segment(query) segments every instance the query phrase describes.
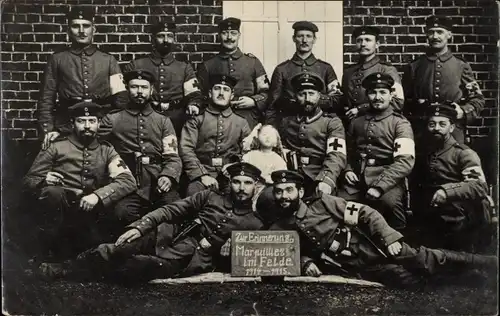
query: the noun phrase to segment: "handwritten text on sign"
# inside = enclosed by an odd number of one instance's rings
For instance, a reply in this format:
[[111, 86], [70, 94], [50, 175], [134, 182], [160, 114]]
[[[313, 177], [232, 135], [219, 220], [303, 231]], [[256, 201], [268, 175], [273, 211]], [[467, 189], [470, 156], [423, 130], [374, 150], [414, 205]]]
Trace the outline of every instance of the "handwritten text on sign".
[[233, 231], [231, 241], [231, 274], [234, 276], [296, 276], [300, 275], [300, 256], [299, 237], [296, 231]]

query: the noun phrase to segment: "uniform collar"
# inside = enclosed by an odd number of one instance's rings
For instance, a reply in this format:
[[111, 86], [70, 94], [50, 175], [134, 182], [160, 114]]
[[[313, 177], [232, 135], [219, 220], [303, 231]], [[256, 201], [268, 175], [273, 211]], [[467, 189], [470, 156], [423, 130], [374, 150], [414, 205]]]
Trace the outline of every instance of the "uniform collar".
[[390, 106], [383, 112], [374, 114], [369, 112], [366, 115], [366, 119], [369, 120], [374, 119], [372, 120], [379, 121], [386, 118], [394, 113], [394, 112], [391, 106]]
[[299, 205], [298, 209], [295, 213], [295, 217], [298, 219], [303, 219], [305, 216], [307, 212], [308, 208], [306, 204], [301, 200], [299, 203]]
[[308, 124], [309, 124], [315, 121], [321, 117], [323, 113], [323, 111], [318, 107], [316, 111], [316, 114], [311, 117], [302, 117], [298, 115], [297, 117], [297, 121], [302, 122], [302, 121]]
[[296, 52], [291, 59], [291, 61], [300, 66], [304, 64], [304, 63], [308, 66], [310, 66], [316, 62], [317, 60], [313, 53], [310, 54], [305, 60], [298, 56]]
[[74, 133], [73, 133], [68, 136], [68, 140], [78, 148], [81, 149], [87, 148], [90, 149], [95, 149], [97, 148], [99, 144], [97, 140], [98, 139], [94, 139], [90, 145], [86, 146], [81, 143], [78, 138]]
[[126, 111], [131, 114], [135, 116], [139, 115], [139, 113], [141, 113], [146, 116], [150, 115], [153, 111], [153, 108], [152, 108], [150, 103], [149, 103], [141, 110], [133, 108], [127, 108]]
[[376, 56], [370, 60], [366, 62], [360, 63], [361, 67], [361, 68], [365, 70], [370, 68], [374, 66], [380, 62], [380, 58], [377, 56]]
[[453, 56], [451, 52], [448, 47], [448, 50], [443, 54], [438, 56], [433, 54], [429, 51], [426, 54], [427, 59], [431, 61], [435, 61], [438, 59], [442, 62], [444, 62], [448, 60]]
[[252, 200], [248, 201], [247, 203], [243, 203], [239, 206], [238, 203], [234, 203], [231, 198], [231, 194], [226, 194], [228, 195], [224, 195], [224, 207], [227, 209], [232, 209], [235, 214], [238, 215], [244, 215], [253, 212], [252, 205]]
[[167, 65], [171, 64], [174, 60], [173, 54], [171, 53], [170, 53], [165, 56], [161, 56], [157, 51], [153, 51], [149, 56], [149, 57], [153, 63], [157, 66], [158, 66], [163, 63], [166, 65]]
[[223, 117], [227, 117], [231, 115], [233, 112], [230, 106], [225, 109], [221, 111], [220, 110], [215, 108], [213, 105], [209, 105], [206, 111], [210, 112], [211, 114], [218, 115], [222, 115]]
[[97, 47], [93, 44], [89, 45], [84, 48], [79, 48], [73, 45], [70, 47], [69, 51], [74, 54], [77, 55], [81, 55], [84, 53], [86, 54], [84, 55], [90, 56], [94, 54], [97, 50]]
[[242, 51], [238, 48], [237, 49], [234, 53], [230, 54], [228, 54], [225, 52], [220, 52], [218, 56], [221, 58], [226, 59], [230, 58], [230, 57], [234, 59], [238, 59], [243, 55]]

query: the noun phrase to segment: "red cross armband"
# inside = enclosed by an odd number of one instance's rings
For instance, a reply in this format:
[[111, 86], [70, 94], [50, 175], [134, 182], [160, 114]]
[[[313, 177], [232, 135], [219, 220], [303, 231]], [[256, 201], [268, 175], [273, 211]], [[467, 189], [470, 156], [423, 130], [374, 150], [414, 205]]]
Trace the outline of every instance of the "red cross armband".
[[356, 226], [358, 223], [360, 209], [365, 205], [354, 202], [347, 202], [344, 212], [344, 220], [345, 224], [351, 226]]
[[415, 144], [413, 139], [409, 138], [396, 138], [394, 142], [394, 147], [393, 156], [394, 158], [402, 155], [406, 155], [415, 157]]
[[331, 137], [327, 139], [326, 154], [328, 154], [334, 152], [338, 152], [343, 154], [346, 155], [346, 143], [344, 139], [336, 137]]
[[471, 166], [473, 167], [469, 167], [462, 170], [462, 174], [464, 181], [477, 181], [486, 182], [484, 174], [482, 168], [479, 166]]
[[175, 135], [168, 135], [162, 139], [163, 149], [163, 154], [178, 154], [178, 144], [177, 139]]

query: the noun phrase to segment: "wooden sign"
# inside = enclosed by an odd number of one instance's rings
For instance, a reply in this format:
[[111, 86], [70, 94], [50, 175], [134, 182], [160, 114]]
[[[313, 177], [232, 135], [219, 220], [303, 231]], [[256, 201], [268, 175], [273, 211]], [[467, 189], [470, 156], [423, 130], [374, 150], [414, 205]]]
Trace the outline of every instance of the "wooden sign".
[[301, 271], [300, 262], [300, 250], [299, 237], [297, 231], [233, 231], [231, 241], [231, 276], [299, 276]]

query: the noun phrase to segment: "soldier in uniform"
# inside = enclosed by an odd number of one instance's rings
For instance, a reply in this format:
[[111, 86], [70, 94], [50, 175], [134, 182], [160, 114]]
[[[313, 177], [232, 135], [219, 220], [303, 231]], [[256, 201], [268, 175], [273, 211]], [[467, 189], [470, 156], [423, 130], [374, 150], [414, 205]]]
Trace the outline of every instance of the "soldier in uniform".
[[259, 59], [250, 53], [244, 53], [239, 49], [238, 44], [241, 35], [240, 30], [241, 20], [231, 17], [221, 21], [219, 24], [219, 34], [221, 41], [221, 52], [216, 56], [200, 65], [198, 69], [198, 77], [202, 85], [205, 95], [212, 88], [210, 84], [210, 76], [214, 74], [222, 74], [229, 75], [237, 79], [237, 83], [234, 89], [234, 96], [231, 101], [231, 105], [235, 113], [245, 118], [251, 129], [263, 120], [267, 104], [267, 95], [269, 87], [269, 81], [264, 68]]
[[[146, 281], [151, 279], [193, 275], [215, 270], [215, 260], [220, 254], [222, 246], [227, 244], [233, 230], [259, 230], [263, 223], [252, 209], [252, 199], [257, 181], [260, 179], [260, 170], [249, 163], [236, 163], [226, 168], [231, 178], [231, 195], [221, 195], [211, 190], [204, 190], [184, 199], [156, 209], [128, 226], [129, 230], [120, 236], [114, 244], [103, 244], [80, 255], [78, 259], [61, 264], [42, 264], [40, 268], [43, 275], [55, 277], [82, 277], [86, 268], [91, 276], [117, 276], [119, 280]], [[176, 223], [197, 216], [198, 223], [189, 226], [184, 230], [170, 243], [169, 233], [165, 242], [162, 226], [166, 223]]]
[[415, 201], [418, 218], [422, 220], [422, 231], [419, 235], [430, 239], [426, 243], [457, 250], [476, 251], [487, 245], [492, 238], [486, 234], [491, 232], [485, 228], [489, 225], [491, 208], [488, 193], [488, 188], [481, 165], [481, 161], [477, 153], [465, 145], [460, 143], [452, 136], [455, 125], [456, 111], [451, 103], [437, 103], [427, 108], [427, 130], [425, 143], [417, 143], [418, 155], [416, 170], [413, 181], [416, 185], [419, 199]]
[[426, 21], [426, 29], [429, 46], [427, 53], [408, 65], [403, 77], [403, 84], [407, 102], [405, 109], [406, 115], [411, 121], [418, 138], [425, 130], [425, 109], [430, 103], [452, 101], [457, 114], [456, 126], [453, 135], [458, 142], [465, 143], [464, 128], [479, 115], [484, 105], [484, 98], [474, 77], [471, 67], [467, 62], [452, 55], [448, 47], [448, 43], [452, 36], [452, 26], [450, 18], [444, 17], [430, 16]]
[[[302, 273], [308, 276], [319, 276], [325, 272], [337, 274], [360, 275], [364, 278], [393, 286], [409, 287], [421, 285], [429, 275], [452, 271], [459, 271], [463, 268], [483, 268], [495, 273], [498, 262], [497, 256], [486, 256], [441, 249], [433, 249], [425, 247], [414, 248], [402, 241], [403, 235], [388, 225], [380, 213], [368, 206], [353, 202], [348, 202], [341, 198], [323, 194], [304, 202], [300, 200], [304, 195], [304, 181], [301, 175], [292, 171], [283, 170], [273, 172], [271, 176], [274, 182], [273, 192], [275, 200], [274, 207], [279, 209], [280, 218], [270, 225], [269, 230], [296, 230], [300, 236]], [[258, 213], [266, 213], [266, 209], [257, 209]]]
[[61, 137], [51, 143], [47, 149], [40, 151], [24, 180], [24, 187], [38, 197], [36, 212], [32, 215], [39, 219], [37, 228], [40, 232], [39, 240], [42, 244], [43, 251], [42, 256], [47, 256], [51, 252], [58, 259], [80, 252], [91, 246], [104, 242], [101, 238], [106, 238], [98, 226], [98, 219], [106, 218], [110, 208], [122, 198], [137, 189], [135, 180], [131, 172], [110, 143], [96, 140], [96, 136], [102, 111], [101, 106], [92, 102], [80, 102], [68, 108], [73, 127], [72, 133], [66, 137]]
[[342, 86], [344, 93], [344, 109], [343, 113], [347, 119], [346, 123], [359, 116], [364, 115], [370, 106], [364, 88], [361, 84], [366, 77], [375, 72], [388, 74], [394, 79], [394, 95], [391, 101], [391, 106], [395, 111], [400, 112], [404, 105], [404, 95], [399, 74], [396, 68], [389, 63], [381, 61], [377, 54], [380, 43], [379, 41], [380, 29], [373, 26], [361, 26], [354, 30], [352, 36], [355, 42], [359, 58], [358, 63], [346, 68], [342, 80]]
[[155, 79], [154, 92], [152, 98], [152, 105], [154, 109], [170, 118], [178, 137], [180, 137], [180, 133], [185, 120], [185, 114], [192, 115], [196, 115], [200, 113], [200, 109], [202, 96], [195, 73], [191, 65], [187, 63], [175, 60], [172, 52], [174, 44], [176, 27], [175, 23], [170, 23], [160, 22], [151, 26], [151, 39], [153, 50], [149, 56], [136, 59], [130, 62], [124, 69], [124, 73], [137, 69], [146, 70], [153, 74]]
[[[306, 196], [311, 195], [315, 192], [322, 192], [326, 194], [335, 194], [337, 187], [337, 178], [346, 165], [346, 150], [345, 133], [341, 120], [334, 114], [325, 114], [319, 105], [321, 96], [320, 92], [324, 90], [324, 83], [320, 77], [312, 73], [301, 73], [291, 79], [291, 84], [295, 92], [295, 97], [301, 109], [298, 115], [283, 118], [281, 127], [283, 146], [292, 152], [289, 154], [290, 168], [298, 170], [305, 176], [307, 184]], [[296, 156], [296, 166], [292, 161]]]
[[278, 126], [282, 117], [294, 115], [301, 111], [301, 106], [297, 103], [291, 82], [291, 78], [300, 73], [307, 72], [311, 72], [316, 74], [327, 84], [321, 91], [321, 97], [319, 101], [319, 105], [323, 112], [334, 113], [338, 113], [338, 109], [341, 93], [339, 87], [339, 82], [332, 66], [328, 63], [316, 58], [312, 52], [313, 47], [316, 41], [316, 35], [318, 28], [314, 23], [307, 21], [299, 21], [294, 23], [292, 27], [294, 30], [293, 40], [296, 46], [296, 51], [292, 58], [278, 65], [273, 72], [269, 93], [268, 104], [268, 108], [266, 112], [266, 123]]
[[394, 86], [394, 80], [390, 74], [376, 72], [369, 75], [362, 81], [370, 107], [364, 116], [358, 117], [351, 122], [347, 134], [349, 140], [348, 165], [344, 174], [345, 184], [340, 196], [346, 199], [366, 203], [380, 211], [391, 226], [399, 230], [405, 228], [406, 222], [403, 198], [406, 190], [405, 179], [412, 171], [415, 161], [415, 146], [412, 129], [408, 120], [394, 110], [391, 103]]
[[153, 74], [146, 70], [137, 69], [124, 74], [125, 80], [129, 94], [130, 101], [126, 109], [117, 110], [113, 111], [104, 117], [101, 124], [103, 128], [102, 136], [107, 138], [115, 147], [128, 166], [135, 174], [139, 189], [119, 202], [115, 209], [116, 215], [123, 223], [122, 227], [146, 214], [150, 209], [179, 199], [178, 186], [182, 165], [178, 152], [177, 139], [174, 128], [169, 118], [153, 110], [151, 99], [155, 78]]
[[235, 78], [223, 74], [219, 75], [215, 74], [210, 77], [211, 90], [209, 92], [210, 102], [203, 114], [190, 118], [183, 128], [180, 144], [180, 155], [182, 159], [185, 171], [190, 182], [187, 188], [187, 196], [193, 195], [194, 193], [208, 188], [225, 190], [224, 186], [220, 188], [218, 178], [223, 166], [234, 161], [235, 157], [241, 155], [243, 139], [250, 134], [250, 128], [246, 120], [232, 111], [231, 103], [234, 93], [234, 88], [237, 82]]
[[95, 27], [93, 23], [93, 13], [91, 7], [75, 7], [68, 13], [68, 32], [72, 45], [67, 49], [53, 54], [48, 60], [40, 92], [40, 97], [38, 105], [38, 120], [42, 134], [44, 138], [42, 148], [46, 149], [51, 141], [61, 134], [68, 134], [71, 130], [68, 126], [68, 107], [82, 101], [91, 101], [103, 105], [110, 105], [114, 108], [123, 108], [127, 102], [127, 95], [120, 68], [114, 57], [97, 49], [93, 42]]

